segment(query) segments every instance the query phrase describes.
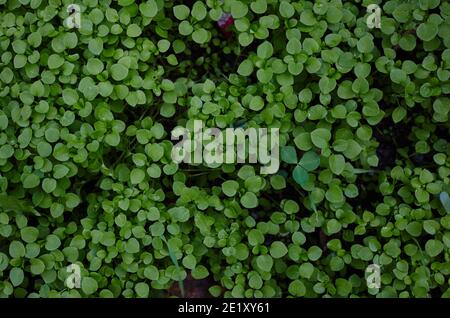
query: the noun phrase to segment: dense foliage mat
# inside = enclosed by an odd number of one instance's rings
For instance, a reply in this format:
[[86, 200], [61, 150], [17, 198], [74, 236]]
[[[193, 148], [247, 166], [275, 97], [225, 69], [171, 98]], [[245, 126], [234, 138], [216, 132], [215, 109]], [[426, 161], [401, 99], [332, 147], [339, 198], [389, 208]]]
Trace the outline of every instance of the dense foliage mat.
[[[450, 3], [443, 0], [395, 0], [384, 1], [348, 0], [287, 1], [264, 0], [148, 1], [73, 0], [81, 7], [81, 28], [69, 28], [64, 22], [70, 2], [65, 0], [0, 0], [0, 297], [164, 297], [200, 288], [204, 295], [236, 297], [450, 297], [450, 226], [448, 116], [450, 105]], [[261, 175], [255, 164], [227, 164], [216, 166], [177, 164], [171, 160], [171, 131], [176, 125], [189, 126], [196, 118], [209, 127], [247, 127], [280, 128], [281, 168], [275, 175]], [[381, 266], [381, 288], [368, 288], [364, 272], [371, 263]], [[70, 264], [81, 266], [81, 288], [68, 288], [66, 281]], [[381, 28], [369, 28], [367, 6], [374, 3], [381, 7]], [[218, 19], [226, 19], [231, 25], [225, 30], [218, 26]]]

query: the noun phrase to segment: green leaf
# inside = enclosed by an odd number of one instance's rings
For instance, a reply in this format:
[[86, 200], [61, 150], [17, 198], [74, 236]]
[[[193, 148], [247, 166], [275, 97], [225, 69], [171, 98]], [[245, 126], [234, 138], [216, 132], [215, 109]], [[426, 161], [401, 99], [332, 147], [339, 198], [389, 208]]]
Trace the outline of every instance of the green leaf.
[[422, 40], [425, 41], [430, 41], [434, 39], [438, 33], [439, 29], [438, 30], [438, 26], [433, 23], [429, 22], [425, 22], [420, 24], [416, 31], [417, 36]]
[[169, 215], [171, 215], [172, 219], [176, 222], [185, 222], [189, 220], [190, 214], [188, 209], [184, 207], [174, 207], [168, 210]]
[[28, 227], [25, 227], [20, 230], [22, 240], [27, 243], [30, 243], [35, 242], [38, 236], [39, 232], [39, 230], [33, 227]]
[[258, 14], [262, 14], [266, 12], [267, 8], [267, 1], [265, 0], [255, 0], [257, 1], [253, 1], [250, 5], [252, 11]]
[[104, 68], [103, 64], [100, 59], [95, 58], [93, 58], [88, 60], [87, 67], [88, 72], [92, 75], [96, 75], [102, 72]]
[[420, 222], [414, 221], [407, 225], [406, 230], [409, 234], [415, 237], [419, 237], [421, 235], [422, 231], [422, 225]]
[[258, 206], [258, 199], [256, 195], [252, 192], [247, 192], [242, 196], [240, 201], [243, 206], [248, 209], [255, 208]]
[[316, 24], [317, 22], [317, 21], [314, 14], [311, 10], [302, 10], [300, 16], [300, 22], [305, 25], [308, 26], [312, 26]]
[[427, 254], [431, 257], [435, 257], [437, 256], [443, 251], [444, 247], [443, 243], [437, 240], [430, 239], [432, 240], [428, 240], [425, 245], [425, 250]]
[[94, 278], [88, 277], [84, 277], [82, 278], [81, 287], [82, 291], [87, 295], [91, 295], [95, 293], [96, 292], [98, 288], [98, 284], [97, 282]]
[[151, 280], [155, 280], [155, 281], [159, 279], [159, 273], [158, 269], [154, 266], [152, 265], [148, 265], [150, 266], [146, 266], [144, 270], [144, 276], [147, 278]]
[[293, 6], [288, 2], [286, 1], [282, 1], [280, 4], [279, 11], [282, 17], [286, 18], [290, 18], [291, 17], [295, 14], [295, 10]]
[[68, 48], [72, 49], [76, 47], [78, 43], [78, 38], [76, 34], [77, 33], [66, 33], [64, 36], [64, 44], [66, 48]]
[[278, 190], [284, 189], [286, 186], [286, 181], [284, 177], [280, 175], [273, 175], [275, 176], [271, 176], [270, 180], [271, 186], [272, 184], [273, 189]]
[[31, 266], [30, 267], [31, 273], [35, 275], [39, 275], [43, 273], [45, 270], [45, 265], [43, 261], [39, 259], [31, 259], [30, 262]]
[[339, 278], [337, 279], [336, 280], [336, 285], [337, 293], [339, 296], [346, 297], [351, 293], [353, 286], [351, 282], [346, 280], [347, 279]]
[[77, 92], [73, 89], [67, 88], [63, 90], [62, 95], [64, 102], [68, 105], [73, 105], [76, 103], [77, 103], [79, 97]]
[[450, 198], [448, 193], [446, 192], [442, 192], [439, 194], [439, 198], [446, 212], [446, 213], [450, 214]]
[[9, 120], [7, 116], [2, 112], [4, 111], [0, 111], [0, 130], [5, 130], [8, 126]]
[[426, 190], [419, 188], [420, 189], [416, 189], [414, 193], [416, 198], [419, 203], [427, 203], [429, 200], [429, 194]]
[[293, 55], [297, 54], [301, 52], [301, 43], [299, 39], [293, 38], [289, 40], [286, 46], [286, 49], [289, 54]]
[[139, 252], [140, 250], [140, 246], [139, 242], [136, 238], [132, 237], [127, 241], [125, 245], [125, 249], [126, 253], [131, 254], [135, 254]]
[[45, 88], [41, 81], [36, 81], [31, 85], [30, 90], [31, 94], [33, 94], [33, 96], [41, 97], [44, 96], [45, 92]]
[[286, 212], [288, 214], [293, 214], [298, 212], [299, 211], [299, 207], [297, 203], [298, 202], [296, 202], [292, 200], [286, 200], [285, 202], [284, 200], [283, 211]]
[[111, 66], [110, 71], [112, 78], [117, 81], [121, 81], [125, 79], [128, 75], [128, 68], [127, 68], [122, 64], [115, 64]]
[[322, 250], [317, 246], [313, 246], [308, 249], [308, 257], [311, 261], [315, 261], [319, 259], [320, 258], [322, 254]]
[[355, 158], [361, 153], [362, 149], [360, 145], [354, 140], [353, 139], [346, 141], [346, 143], [347, 145], [343, 153], [348, 159], [353, 159]]
[[341, 229], [341, 225], [338, 220], [334, 219], [332, 219], [328, 221], [326, 226], [328, 234], [331, 235], [332, 235], [339, 232]]
[[23, 244], [21, 242], [17, 241], [12, 241], [9, 246], [9, 253], [12, 258], [17, 258], [24, 257], [25, 255], [25, 248]]
[[27, 175], [23, 180], [23, 187], [26, 188], [33, 188], [37, 187], [40, 183], [40, 181], [39, 177], [35, 174], [32, 173], [32, 174]]
[[328, 143], [331, 138], [331, 135], [330, 131], [324, 128], [318, 128], [311, 132], [311, 140], [313, 144], [317, 147], [322, 149], [328, 147]]
[[300, 185], [303, 185], [307, 183], [309, 178], [308, 172], [302, 167], [300, 166], [296, 166], [293, 171], [293, 177], [296, 182]]
[[269, 272], [271, 271], [273, 264], [273, 260], [271, 256], [269, 255], [259, 255], [256, 259], [256, 264], [262, 271]]
[[231, 14], [234, 19], [239, 19], [246, 16], [248, 9], [247, 5], [240, 1], [235, 0], [230, 3]]
[[[263, 280], [262, 280], [260, 275], [256, 273], [249, 277], [249, 279], [248, 283], [251, 288], [256, 289], [260, 289], [263, 285]], [[255, 272], [250, 272], [253, 273]]]
[[184, 267], [185, 267], [192, 270], [193, 269], [196, 267], [197, 262], [195, 256], [194, 257], [191, 253], [190, 255], [186, 255], [183, 259], [182, 263]]
[[135, 1], [132, 0], [118, 0], [119, 5], [123, 7], [126, 7], [130, 5]]
[[407, 79], [408, 77], [405, 71], [401, 69], [393, 68], [390, 73], [390, 77], [393, 82], [399, 84], [404, 83]]
[[246, 60], [242, 61], [238, 68], [237, 72], [241, 75], [246, 77], [251, 75], [254, 69], [252, 61], [248, 59], [244, 59]]
[[297, 164], [298, 159], [297, 158], [297, 154], [295, 148], [291, 146], [286, 146], [281, 149], [281, 157], [282, 161], [283, 161], [290, 164]]
[[257, 54], [259, 58], [263, 59], [267, 59], [271, 57], [273, 53], [273, 47], [271, 43], [267, 41], [264, 42], [258, 46], [257, 50]]
[[208, 277], [209, 273], [207, 268], [205, 266], [201, 265], [197, 265], [193, 271], [191, 272], [194, 279], [203, 279], [207, 277]]
[[201, 44], [206, 43], [208, 40], [210, 36], [209, 32], [205, 29], [201, 29], [203, 28], [195, 30], [192, 34], [192, 38], [196, 43]]
[[264, 242], [264, 235], [259, 230], [255, 229], [251, 229], [248, 234], [248, 240], [250, 244], [250, 245], [254, 246], [265, 243]]
[[0, 159], [7, 159], [13, 156], [14, 152], [14, 148], [10, 145], [9, 144], [5, 144], [0, 147]]
[[306, 292], [306, 288], [304, 284], [301, 280], [294, 280], [289, 284], [288, 289], [289, 292], [292, 296], [299, 297], [305, 296]]
[[138, 184], [142, 182], [145, 178], [145, 173], [142, 169], [136, 168], [135, 168], [131, 171], [130, 176], [130, 180], [132, 184]]
[[12, 268], [9, 274], [9, 277], [12, 284], [15, 288], [16, 287], [23, 283], [24, 277], [24, 273], [22, 269], [20, 268], [15, 267], [13, 268]]
[[159, 41], [158, 40], [157, 47], [158, 45], [158, 50], [162, 53], [163, 53], [169, 50], [170, 46], [170, 42], [167, 40], [163, 39]]
[[330, 156], [328, 161], [330, 166], [330, 169], [334, 174], [339, 175], [342, 173], [345, 167], [345, 159], [342, 155], [338, 154], [339, 155], [332, 155]]
[[51, 145], [48, 143], [44, 141], [40, 141], [42, 142], [39, 142], [36, 148], [38, 153], [41, 157], [48, 157], [51, 155], [52, 151], [53, 150]]
[[101, 38], [91, 38], [88, 43], [88, 48], [91, 53], [95, 55], [100, 55], [103, 50], [103, 42]]
[[147, 0], [147, 1], [140, 4], [139, 9], [143, 16], [150, 18], [152, 18], [156, 16], [158, 12], [158, 8], [157, 4], [155, 0]]
[[0, 207], [5, 210], [9, 210], [17, 212], [27, 212], [27, 213], [31, 212], [36, 215], [39, 216], [41, 215], [30, 205], [28, 201], [18, 199], [15, 197], [10, 195], [4, 194], [0, 194]]
[[190, 13], [190, 9], [186, 5], [180, 4], [182, 5], [177, 5], [173, 7], [173, 12], [175, 16], [178, 20], [184, 20], [188, 18]]
[[53, 54], [49, 56], [48, 61], [48, 67], [51, 69], [56, 69], [60, 67], [64, 64], [64, 58], [56, 54]]
[[314, 272], [314, 267], [311, 263], [307, 262], [307, 263], [300, 264], [299, 271], [300, 276], [306, 279], [310, 279], [312, 275]]
[[358, 51], [362, 53], [370, 53], [374, 48], [374, 44], [372, 38], [374, 38], [370, 35], [365, 35], [365, 36], [358, 40], [357, 45]]
[[332, 184], [331, 184], [325, 195], [328, 201], [332, 203], [340, 203], [344, 201], [344, 198], [343, 193], [340, 187], [336, 185]]
[[182, 21], [179, 25], [178, 29], [180, 34], [184, 36], [188, 36], [189, 35], [193, 32], [194, 28], [192, 26], [189, 22], [190, 21]]
[[283, 242], [279, 241], [276, 241], [272, 243], [270, 249], [270, 255], [274, 258], [276, 259], [281, 258], [287, 254], [288, 250], [286, 246]]
[[392, 114], [392, 118], [395, 124], [401, 121], [406, 117], [407, 113], [406, 109], [403, 107], [400, 106], [396, 108], [395, 109]]
[[130, 37], [139, 37], [141, 35], [142, 31], [139, 25], [133, 23], [128, 26], [126, 34]]
[[250, 102], [249, 106], [251, 110], [257, 111], [261, 110], [264, 106], [264, 101], [262, 97], [258, 96], [253, 96]]
[[204, 3], [201, 1], [196, 1], [192, 7], [191, 15], [198, 21], [205, 19], [207, 12]]
[[14, 74], [10, 68], [6, 67], [5, 66], [0, 74], [0, 78], [4, 83], [8, 84], [13, 80], [14, 76]]
[[399, 46], [405, 51], [413, 51], [416, 47], [417, 44], [415, 36], [411, 34], [407, 34], [407, 35], [402, 36], [400, 40], [399, 41]]
[[233, 180], [228, 180], [223, 183], [222, 184], [222, 189], [223, 193], [229, 197], [233, 197], [236, 193], [239, 187], [239, 183]]
[[114, 246], [116, 240], [114, 232], [104, 232], [100, 240], [100, 243], [106, 246]]
[[336, 85], [336, 80], [325, 76], [326, 77], [322, 77], [319, 81], [319, 87], [322, 93], [324, 94], [328, 94], [332, 92], [335, 89]]
[[61, 244], [59, 237], [53, 234], [51, 234], [47, 236], [45, 247], [48, 251], [53, 251], [57, 249], [58, 249]]
[[273, 72], [270, 68], [268, 69], [259, 69], [257, 72], [257, 77], [259, 81], [265, 84], [269, 83], [271, 80], [273, 76]]
[[320, 157], [316, 152], [312, 151], [307, 151], [309, 152], [304, 153], [298, 164], [306, 170], [309, 171], [313, 171], [319, 167], [320, 163]]
[[140, 282], [135, 285], [135, 290], [138, 297], [143, 298], [147, 298], [149, 294], [150, 289], [148, 285], [149, 284], [143, 283], [145, 282]]

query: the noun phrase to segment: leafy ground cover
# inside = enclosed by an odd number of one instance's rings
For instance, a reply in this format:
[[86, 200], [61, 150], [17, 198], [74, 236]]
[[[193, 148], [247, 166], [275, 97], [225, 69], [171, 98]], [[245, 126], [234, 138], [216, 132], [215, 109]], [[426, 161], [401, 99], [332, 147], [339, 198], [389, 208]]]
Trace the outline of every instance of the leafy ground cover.
[[[438, 0], [348, 1], [344, 0], [292, 1], [259, 0], [247, 1], [80, 0], [81, 29], [66, 26], [68, 0], [0, 0], [0, 297], [153, 297], [207, 295], [218, 297], [450, 297], [449, 111], [450, 107], [450, 3]], [[260, 175], [257, 165], [246, 164], [215, 166], [176, 164], [172, 161], [170, 132], [176, 125], [189, 126], [196, 118], [209, 127], [280, 128], [281, 168], [275, 175]], [[381, 267], [381, 288], [367, 288], [364, 270], [372, 263]], [[375, 3], [381, 7], [381, 29], [367, 27], [367, 5]], [[68, 265], [81, 266], [81, 288], [67, 288]], [[232, 24], [224, 31], [217, 24], [225, 12], [231, 14]]]

